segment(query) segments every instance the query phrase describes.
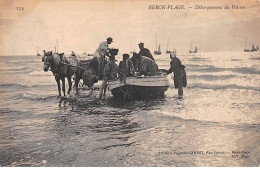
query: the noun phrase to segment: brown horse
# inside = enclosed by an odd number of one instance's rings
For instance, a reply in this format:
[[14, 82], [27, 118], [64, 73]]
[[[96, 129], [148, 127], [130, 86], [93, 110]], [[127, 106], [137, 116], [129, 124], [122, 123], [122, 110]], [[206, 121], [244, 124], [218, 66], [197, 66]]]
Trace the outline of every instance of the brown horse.
[[76, 74], [75, 75], [75, 82], [76, 94], [78, 94], [78, 86], [80, 79], [83, 79], [83, 84], [88, 86], [90, 89], [89, 95], [92, 95], [94, 88], [93, 84], [98, 82], [99, 72], [100, 61], [96, 58], [92, 58], [94, 59], [80, 61], [80, 67], [84, 68], [85, 69], [81, 69], [77, 70]]
[[62, 80], [62, 89], [65, 97], [65, 77], [67, 77], [69, 86], [68, 92], [67, 93], [69, 94], [71, 90], [72, 84], [71, 80], [71, 76], [77, 73], [79, 69], [78, 70], [79, 63], [75, 56], [71, 56], [71, 57], [67, 59], [64, 55], [64, 53], [59, 54], [55, 53], [53, 55], [52, 51], [45, 52], [47, 51], [43, 50], [44, 54], [42, 60], [44, 63], [43, 69], [46, 73], [49, 69], [52, 71], [58, 86], [59, 96], [61, 96], [60, 80]]

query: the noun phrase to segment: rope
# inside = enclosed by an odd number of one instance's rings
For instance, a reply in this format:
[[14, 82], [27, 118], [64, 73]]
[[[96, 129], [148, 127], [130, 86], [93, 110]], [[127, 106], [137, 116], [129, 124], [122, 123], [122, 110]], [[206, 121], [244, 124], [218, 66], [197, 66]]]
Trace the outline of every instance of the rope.
[[70, 67], [74, 67], [85, 70], [85, 68], [79, 66], [75, 66], [62, 62], [60, 63], [62, 64]]

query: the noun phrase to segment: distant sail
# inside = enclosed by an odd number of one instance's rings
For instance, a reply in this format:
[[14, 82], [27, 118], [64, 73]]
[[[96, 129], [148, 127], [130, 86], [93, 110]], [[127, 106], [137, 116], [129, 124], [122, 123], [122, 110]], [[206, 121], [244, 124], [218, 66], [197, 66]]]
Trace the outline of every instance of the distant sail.
[[159, 44], [158, 49], [157, 51], [157, 34], [156, 36], [156, 50], [154, 52], [155, 55], [160, 55], [161, 53], [161, 49]]
[[194, 51], [190, 50], [192, 49], [192, 43], [191, 41], [191, 46], [189, 52], [190, 53], [197, 53], [198, 49], [196, 45], [195, 47], [195, 50]]
[[37, 56], [41, 56], [41, 54], [39, 54], [38, 49], [40, 48], [37, 48]]
[[166, 54], [169, 54], [173, 52], [169, 50], [168, 49], [169, 41], [169, 37], [168, 36], [167, 47]]
[[257, 51], [253, 43], [251, 51]]

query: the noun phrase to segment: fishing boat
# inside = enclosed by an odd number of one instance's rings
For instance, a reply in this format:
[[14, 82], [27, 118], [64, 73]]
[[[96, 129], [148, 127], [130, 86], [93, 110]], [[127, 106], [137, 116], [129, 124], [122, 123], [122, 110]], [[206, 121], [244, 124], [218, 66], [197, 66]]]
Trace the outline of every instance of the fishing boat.
[[40, 55], [37, 48], [37, 56], [41, 56], [41, 53]]
[[155, 53], [153, 54], [160, 55], [161, 55], [161, 51], [160, 44], [158, 46], [158, 50], [153, 52]]
[[160, 44], [158, 46], [158, 50], [157, 47], [157, 35], [156, 38], [156, 50], [154, 52], [155, 55], [161, 55], [161, 51]]
[[245, 45], [244, 52], [250, 52], [250, 50], [246, 48], [247, 44], [247, 39], [246, 37]]
[[259, 49], [257, 45], [256, 49], [253, 43], [251, 50], [252, 52], [257, 51], [259, 51], [257, 50]]
[[198, 50], [196, 45], [195, 47], [195, 50], [194, 51], [190, 50], [192, 49], [192, 41], [191, 44], [190, 48], [189, 53], [197, 53]]
[[128, 77], [124, 80], [123, 81], [117, 80], [111, 81], [108, 83], [108, 87], [110, 90], [114, 98], [119, 99], [125, 100], [126, 99], [143, 99], [163, 97], [165, 92], [169, 86], [169, 83], [166, 75], [157, 75], [153, 76], [142, 76]]
[[83, 55], [84, 55], [88, 54], [86, 52], [86, 50], [84, 50]]
[[131, 49], [130, 54], [136, 53], [135, 52], [135, 51], [132, 46], [132, 41], [131, 43]]
[[167, 47], [166, 54], [169, 54], [173, 52], [169, 50], [168, 49], [169, 41], [169, 37], [168, 36]]

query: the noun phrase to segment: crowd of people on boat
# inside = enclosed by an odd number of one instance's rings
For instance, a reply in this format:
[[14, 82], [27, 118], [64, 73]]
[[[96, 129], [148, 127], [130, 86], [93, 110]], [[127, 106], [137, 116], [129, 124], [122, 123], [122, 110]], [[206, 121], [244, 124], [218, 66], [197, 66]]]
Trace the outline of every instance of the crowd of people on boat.
[[[126, 77], [137, 75], [141, 75], [150, 76], [155, 75], [158, 71], [158, 66], [155, 61], [149, 49], [145, 48], [142, 42], [138, 44], [140, 49], [139, 53], [133, 53], [133, 57], [130, 58], [129, 54], [123, 54], [123, 58], [117, 66], [115, 57], [118, 53], [118, 49], [112, 49], [108, 47], [113, 41], [112, 37], [107, 37], [106, 41], [102, 42], [97, 49], [94, 54], [94, 58], [96, 58], [100, 61], [99, 70], [99, 78], [103, 80], [100, 88], [99, 97], [100, 99], [105, 93], [108, 81], [117, 79], [118, 77], [121, 81], [125, 81]], [[176, 53], [171, 53], [170, 56], [171, 60], [170, 64], [170, 68], [166, 74], [174, 73], [174, 80], [175, 88], [179, 88], [179, 95], [183, 95], [183, 89], [178, 87], [186, 87], [187, 82], [186, 81], [186, 74], [184, 69], [184, 65], [182, 65], [180, 60], [176, 57]], [[106, 56], [110, 59], [106, 60]]]

